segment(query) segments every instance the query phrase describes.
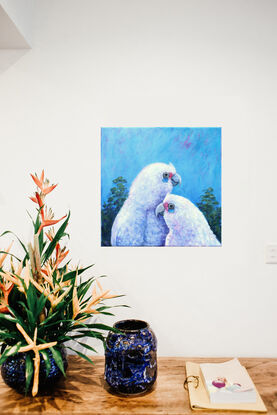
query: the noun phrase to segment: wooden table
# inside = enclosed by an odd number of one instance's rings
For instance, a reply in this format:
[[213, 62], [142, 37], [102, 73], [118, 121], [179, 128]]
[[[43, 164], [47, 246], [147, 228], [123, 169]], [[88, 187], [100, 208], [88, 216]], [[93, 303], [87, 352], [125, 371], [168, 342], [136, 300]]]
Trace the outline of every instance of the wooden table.
[[[104, 361], [103, 357], [94, 357], [95, 367], [76, 356], [69, 356], [69, 366], [66, 380], [60, 382], [59, 386], [52, 395], [31, 398], [22, 396], [9, 388], [0, 380], [0, 415], [21, 414], [37, 414], [52, 415], [56, 414], [105, 415], [113, 414], [120, 415], [134, 414], [143, 415], [171, 415], [198, 414], [189, 408], [188, 393], [183, 387], [185, 376], [185, 364], [187, 360], [198, 362], [220, 362], [228, 359], [188, 358], [159, 358], [158, 367], [158, 377], [155, 388], [149, 393], [141, 396], [127, 398], [115, 396], [109, 392], [103, 377]], [[277, 414], [277, 359], [255, 358], [241, 358], [241, 363], [246, 366], [262, 397], [268, 409], [268, 415]], [[200, 412], [199, 414], [207, 414], [207, 412]], [[220, 415], [221, 411], [216, 413]]]

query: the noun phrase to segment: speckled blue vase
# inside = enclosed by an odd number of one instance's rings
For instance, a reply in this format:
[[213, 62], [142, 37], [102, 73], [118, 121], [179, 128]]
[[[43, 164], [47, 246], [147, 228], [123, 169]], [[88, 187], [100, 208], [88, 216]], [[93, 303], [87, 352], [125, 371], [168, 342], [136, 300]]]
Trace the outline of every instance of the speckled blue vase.
[[146, 322], [139, 320], [123, 320], [115, 323], [114, 327], [123, 332], [120, 334], [109, 332], [106, 343], [105, 360], [105, 378], [110, 387], [116, 392], [120, 394], [129, 395], [140, 394], [150, 390], [155, 382], [157, 375], [157, 340], [154, 333]]
[[[25, 365], [26, 353], [17, 353], [16, 355], [8, 357], [6, 361], [2, 364], [1, 369], [1, 374], [3, 379], [6, 384], [20, 393], [25, 393]], [[40, 358], [39, 386], [39, 390], [40, 392], [49, 390], [53, 388], [57, 382], [63, 375], [56, 363], [52, 355], [51, 351], [48, 351], [50, 357], [51, 367], [49, 374], [46, 377], [46, 368], [44, 360], [40, 353], [41, 360]], [[64, 370], [66, 371], [68, 365], [65, 348], [61, 347], [60, 349], [64, 365]], [[29, 391], [30, 392], [32, 388], [32, 382], [31, 380]]]

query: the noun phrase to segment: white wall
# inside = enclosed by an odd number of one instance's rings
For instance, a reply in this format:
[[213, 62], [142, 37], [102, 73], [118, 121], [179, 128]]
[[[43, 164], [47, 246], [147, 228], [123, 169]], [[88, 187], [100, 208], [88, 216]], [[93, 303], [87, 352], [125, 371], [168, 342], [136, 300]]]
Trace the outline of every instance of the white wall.
[[[109, 274], [104, 285], [128, 296], [123, 300], [133, 308], [117, 310], [117, 318], [136, 317], [148, 320], [159, 338], [159, 355], [243, 356], [277, 356], [276, 312], [277, 266], [265, 264], [264, 246], [269, 242], [277, 242], [276, 195], [276, 94], [277, 1], [271, 0], [108, 0], [46, 0], [38, 2], [35, 16], [33, 49], [0, 77], [1, 182], [0, 193], [1, 229], [13, 229], [24, 238], [28, 238], [31, 229], [25, 209], [31, 210], [35, 207], [27, 198], [33, 188], [28, 174], [44, 167], [50, 179], [60, 184], [55, 194], [50, 197], [58, 218], [69, 207], [73, 213], [70, 228], [73, 263], [96, 263], [95, 274]], [[221, 126], [223, 135], [223, 248], [100, 248], [100, 126]]]

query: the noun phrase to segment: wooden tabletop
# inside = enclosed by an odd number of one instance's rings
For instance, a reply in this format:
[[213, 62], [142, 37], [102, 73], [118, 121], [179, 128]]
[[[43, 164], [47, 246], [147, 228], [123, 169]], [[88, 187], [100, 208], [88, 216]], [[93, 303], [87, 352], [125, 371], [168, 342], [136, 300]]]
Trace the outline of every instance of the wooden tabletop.
[[[185, 376], [185, 361], [204, 362], [221, 362], [229, 359], [189, 358], [169, 358], [161, 357], [158, 361], [158, 378], [154, 389], [147, 394], [135, 397], [119, 397], [110, 393], [103, 378], [104, 362], [104, 357], [94, 357], [95, 367], [76, 356], [69, 356], [69, 364], [66, 380], [60, 382], [58, 387], [52, 395], [38, 396], [34, 398], [22, 396], [8, 387], [0, 380], [0, 415], [23, 414], [34, 414], [55, 415], [59, 414], [70, 415], [74, 414], [87, 415], [107, 415], [111, 414], [122, 415], [136, 414], [141, 415], [187, 415], [197, 414], [189, 408], [188, 392], [183, 387]], [[241, 358], [240, 362], [245, 365], [264, 401], [270, 415], [277, 414], [277, 359], [257, 358]], [[211, 412], [200, 412], [200, 414], [211, 414]], [[217, 412], [217, 414], [229, 414], [226, 412]]]

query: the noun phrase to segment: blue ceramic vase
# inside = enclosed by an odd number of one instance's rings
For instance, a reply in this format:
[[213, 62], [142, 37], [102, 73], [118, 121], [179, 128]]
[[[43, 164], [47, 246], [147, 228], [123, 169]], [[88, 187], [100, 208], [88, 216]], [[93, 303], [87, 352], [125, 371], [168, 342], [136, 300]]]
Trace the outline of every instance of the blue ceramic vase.
[[[1, 374], [3, 379], [6, 384], [20, 393], [26, 393], [25, 388], [25, 365], [26, 353], [18, 353], [14, 355], [9, 357], [8, 357], [6, 361], [2, 364], [1, 369]], [[48, 351], [50, 359], [51, 367], [48, 377], [46, 374], [46, 368], [44, 360], [41, 354], [40, 355], [39, 387], [39, 392], [41, 392], [53, 389], [57, 382], [63, 375], [56, 363], [54, 359], [50, 350]], [[64, 370], [66, 371], [68, 365], [65, 348], [61, 347], [60, 349], [64, 365]], [[29, 389], [27, 393], [31, 391], [32, 387], [33, 381], [31, 381]]]
[[146, 322], [139, 320], [124, 320], [115, 323], [114, 328], [120, 330], [122, 334], [109, 332], [106, 342], [105, 361], [105, 378], [110, 387], [117, 393], [127, 395], [131, 395], [143, 393], [151, 389], [157, 377], [157, 341], [154, 333]]

